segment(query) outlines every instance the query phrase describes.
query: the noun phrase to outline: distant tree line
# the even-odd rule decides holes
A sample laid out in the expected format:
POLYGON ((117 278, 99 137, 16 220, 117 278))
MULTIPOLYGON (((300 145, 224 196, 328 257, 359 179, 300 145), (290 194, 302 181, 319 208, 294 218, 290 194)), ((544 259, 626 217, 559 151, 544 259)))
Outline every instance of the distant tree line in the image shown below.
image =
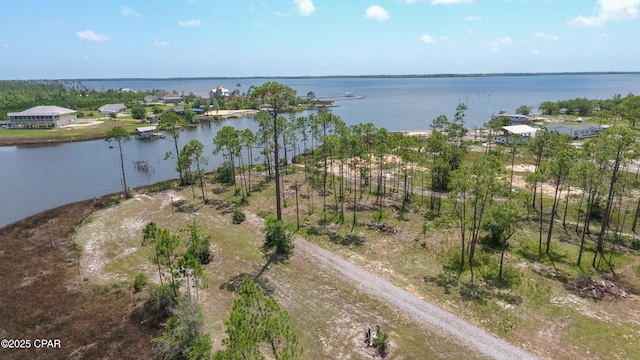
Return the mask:
POLYGON ((566 114, 582 116, 590 116, 597 115, 614 118, 615 117, 627 120, 634 126, 640 116, 640 97, 629 93, 625 98, 619 94, 615 94, 612 98, 603 100, 592 100, 584 98, 577 98, 569 100, 554 101, 546 101, 540 104, 538 110, 544 115, 556 115, 562 112, 566 114))
POLYGON ((151 92, 139 92, 115 90, 97 91, 83 87, 80 83, 65 83, 58 81, 41 80, 37 81, 22 81, 12 80, 10 81, 0 81, 0 119, 7 120, 9 112, 19 112, 38 105, 53 105, 81 111, 94 111, 104 104, 115 103, 124 103, 128 108, 144 100, 144 96, 151 92))

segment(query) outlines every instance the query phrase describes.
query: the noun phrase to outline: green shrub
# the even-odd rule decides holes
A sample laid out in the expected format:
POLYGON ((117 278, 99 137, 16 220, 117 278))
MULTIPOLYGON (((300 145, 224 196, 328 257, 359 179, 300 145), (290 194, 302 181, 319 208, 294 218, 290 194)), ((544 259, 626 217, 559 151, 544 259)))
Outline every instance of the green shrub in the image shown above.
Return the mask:
POLYGON ((220 183, 225 184, 233 184, 233 176, 231 167, 227 164, 224 164, 217 169, 216 172, 215 180, 220 183))
POLYGON ((156 327, 158 326, 171 315, 171 309, 175 307, 176 302, 173 296, 173 292, 171 284, 158 285, 152 284, 149 287, 149 297, 145 303, 144 307, 150 317, 148 324, 152 327, 156 327))
POLYGON ((265 239, 264 248, 267 250, 275 249, 276 254, 283 255, 287 257, 291 255, 293 251, 293 235, 286 227, 286 226, 282 220, 276 220, 274 217, 270 216, 265 219, 265 239))
POLYGON ((264 219, 271 215, 271 212, 266 210, 260 210, 256 215, 259 217, 264 219))
POLYGON ((141 292, 148 282, 148 278, 145 274, 141 273, 139 273, 135 275, 132 285, 132 288, 135 293, 141 292))
POLYGON ((387 354, 388 349, 389 337, 387 333, 380 331, 373 340, 373 344, 377 349, 379 354, 384 358, 387 354))
POLYGON ((158 187, 160 191, 169 190, 172 188, 171 182, 169 181, 163 181, 159 183, 158 182, 158 187))
POLYGON ((246 216, 242 210, 239 209, 241 208, 236 207, 233 212, 232 218, 233 222, 233 224, 239 224, 241 223, 245 220, 246 216))

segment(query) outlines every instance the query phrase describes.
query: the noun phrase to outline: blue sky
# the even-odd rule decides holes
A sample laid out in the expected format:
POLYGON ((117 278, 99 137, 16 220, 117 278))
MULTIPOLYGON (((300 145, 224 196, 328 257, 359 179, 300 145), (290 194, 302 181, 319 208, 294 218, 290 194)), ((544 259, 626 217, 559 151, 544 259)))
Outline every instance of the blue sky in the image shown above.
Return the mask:
POLYGON ((5 1, 0 18, 0 79, 43 79, 145 77, 217 77, 448 74, 532 72, 640 71, 640 0, 279 0, 175 0, 171 1, 21 0, 5 1))

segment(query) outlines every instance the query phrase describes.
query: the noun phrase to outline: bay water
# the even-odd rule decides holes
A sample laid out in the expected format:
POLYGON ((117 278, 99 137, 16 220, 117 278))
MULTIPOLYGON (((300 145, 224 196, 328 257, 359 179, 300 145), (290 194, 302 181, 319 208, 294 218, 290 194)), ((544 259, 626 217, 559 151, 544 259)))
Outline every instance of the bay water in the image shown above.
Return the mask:
MULTIPOLYGON (((491 118, 491 114, 503 110, 512 114, 521 105, 532 106, 535 114, 541 102, 579 98, 606 99, 617 95, 640 94, 640 73, 620 74, 448 77, 362 77, 308 78, 236 78, 81 80, 82 86, 100 91, 109 89, 162 90, 208 97, 209 91, 219 85, 232 91, 246 92, 250 86, 258 86, 267 81, 276 81, 291 87, 302 97, 312 91, 317 98, 334 97, 340 98, 331 110, 349 125, 369 122, 392 131, 426 131, 432 119, 444 114, 451 120, 458 104, 465 103, 468 108, 465 118, 467 128, 480 127, 491 118), (343 97, 348 91, 354 97, 343 97)), ((69 203, 120 191, 122 187, 117 145, 100 140, 41 146, 14 146, 0 147, 0 227, 41 211, 69 203)), ((128 187, 138 187, 177 177, 174 160, 163 160, 165 153, 173 150, 173 141, 165 140, 132 140, 124 145, 125 168, 128 187), (133 161, 145 161, 154 169, 149 173, 135 169, 133 161)), ((199 139, 205 146, 205 154, 210 158, 207 172, 221 166, 222 158, 218 155, 214 156, 212 140, 220 127, 226 125, 257 130, 253 119, 241 118, 184 130, 179 140, 180 148, 191 139, 199 139)))

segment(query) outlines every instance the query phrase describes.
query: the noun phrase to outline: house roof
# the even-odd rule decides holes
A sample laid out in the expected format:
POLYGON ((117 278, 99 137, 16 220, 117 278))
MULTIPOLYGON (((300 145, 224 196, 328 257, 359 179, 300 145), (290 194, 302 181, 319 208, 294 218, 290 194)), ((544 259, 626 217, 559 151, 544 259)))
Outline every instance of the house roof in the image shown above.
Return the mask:
POLYGON ((557 124, 549 124, 545 127, 549 130, 554 130, 563 128, 565 129, 569 129, 575 131, 586 130, 594 128, 598 128, 598 129, 602 128, 601 126, 593 124, 559 124, 555 123, 557 124))
POLYGON ((9 113, 8 116, 25 115, 57 115, 72 114, 76 113, 76 110, 69 109, 56 106, 49 105, 45 106, 38 106, 25 110, 21 112, 13 113, 9 113))
POLYGON ((102 106, 97 110, 101 111, 119 111, 123 109, 127 109, 125 105, 120 103, 121 104, 106 104, 102 106))
POLYGON ((136 128, 135 132, 136 131, 138 133, 151 132, 156 130, 157 128, 157 126, 153 125, 151 126, 142 127, 136 128))
POLYGON ((182 97, 178 94, 171 92, 156 92, 154 95, 159 98, 180 98, 182 97))
POLYGON ((511 126, 506 126, 502 127, 502 128, 510 133, 515 134, 536 133, 537 129, 527 125, 513 125, 511 126))

